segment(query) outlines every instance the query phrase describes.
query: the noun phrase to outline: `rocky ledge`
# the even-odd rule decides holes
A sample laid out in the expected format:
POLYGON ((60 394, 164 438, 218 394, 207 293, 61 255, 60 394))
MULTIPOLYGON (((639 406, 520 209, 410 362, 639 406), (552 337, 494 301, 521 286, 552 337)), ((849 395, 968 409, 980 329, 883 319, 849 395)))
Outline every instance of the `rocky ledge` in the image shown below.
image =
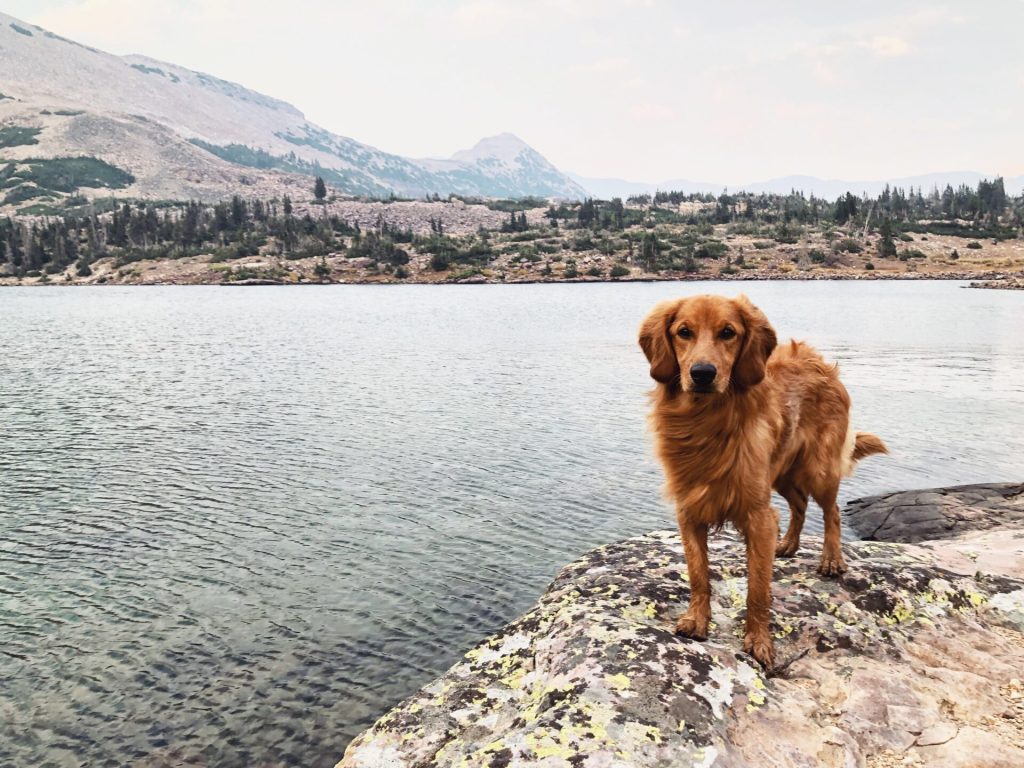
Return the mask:
POLYGON ((992 483, 891 493, 854 500, 847 505, 844 515, 846 521, 861 539, 913 543, 939 539, 964 538, 977 532, 1005 530, 1008 526, 1024 528, 1024 483, 992 483))
MULTIPOLYGON (((440 766, 614 768, 632 766, 934 766, 1022 767, 1024 758, 1024 523, 1019 517, 1003 524, 921 544, 863 541, 844 544, 849 571, 836 581, 815 573, 821 540, 808 536, 797 558, 776 561, 773 604, 778 666, 766 673, 741 651, 745 589, 745 557, 741 541, 723 532, 712 539, 713 622, 710 640, 701 643, 673 635, 673 622, 688 598, 687 577, 677 533, 659 531, 594 550, 561 571, 535 608, 467 653, 463 661, 389 713, 351 743, 339 766, 349 768, 440 766), (960 539, 997 532, 1004 551, 1016 556, 987 558, 960 539)), ((911 507, 956 507, 955 499, 1017 498, 987 485, 988 491, 943 488, 932 496, 917 491, 911 507)), ((872 504, 887 506, 893 516, 906 506, 887 496, 854 506, 863 521, 872 504)))
POLYGON ((969 287, 973 288, 992 289, 1024 290, 1024 277, 1008 277, 1003 279, 984 280, 979 282, 971 282, 969 287))

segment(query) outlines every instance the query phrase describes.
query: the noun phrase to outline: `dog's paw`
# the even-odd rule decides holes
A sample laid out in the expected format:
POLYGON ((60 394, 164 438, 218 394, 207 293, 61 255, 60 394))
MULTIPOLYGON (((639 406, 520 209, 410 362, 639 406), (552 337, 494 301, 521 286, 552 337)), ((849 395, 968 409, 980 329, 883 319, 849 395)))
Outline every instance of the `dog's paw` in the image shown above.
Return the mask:
POLYGON ((784 539, 776 545, 775 556, 786 558, 793 557, 799 549, 799 542, 791 542, 787 539, 784 539))
POLYGON ((833 553, 823 552, 819 566, 817 571, 822 575, 832 577, 839 576, 847 571, 847 567, 841 552, 838 551, 833 553))
POLYGON ((774 644, 771 636, 768 632, 754 633, 748 633, 745 635, 743 647, 744 651, 751 655, 767 670, 771 670, 775 662, 774 644))
POLYGON ((706 640, 708 635, 708 627, 709 621, 707 618, 695 617, 688 612, 679 616, 676 623, 675 633, 692 639, 701 640, 706 640))

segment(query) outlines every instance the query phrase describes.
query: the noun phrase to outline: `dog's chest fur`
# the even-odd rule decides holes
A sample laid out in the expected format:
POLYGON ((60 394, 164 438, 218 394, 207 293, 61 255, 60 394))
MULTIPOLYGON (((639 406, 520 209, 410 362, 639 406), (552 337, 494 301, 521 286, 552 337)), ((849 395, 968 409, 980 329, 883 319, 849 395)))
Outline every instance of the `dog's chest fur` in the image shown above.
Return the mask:
POLYGON ((680 513, 693 522, 716 526, 728 521, 736 523, 769 504, 771 483, 770 468, 785 449, 796 413, 787 408, 770 408, 763 398, 771 393, 763 392, 759 398, 747 398, 726 408, 701 405, 661 412, 655 421, 659 456, 665 468, 668 493, 678 505, 680 513))

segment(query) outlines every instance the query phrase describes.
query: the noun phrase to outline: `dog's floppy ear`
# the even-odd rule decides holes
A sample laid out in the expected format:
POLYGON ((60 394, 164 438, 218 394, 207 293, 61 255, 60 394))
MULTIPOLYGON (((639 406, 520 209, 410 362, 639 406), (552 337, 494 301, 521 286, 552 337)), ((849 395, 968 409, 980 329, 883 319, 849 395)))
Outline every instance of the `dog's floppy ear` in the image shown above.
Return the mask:
POLYGON ((733 299, 742 314, 745 331, 741 348, 732 370, 732 381, 735 386, 742 388, 751 387, 761 382, 765 377, 767 360, 777 345, 776 334, 763 312, 751 303, 744 294, 733 299))
POLYGON ((639 334, 639 343, 650 364, 650 376, 660 383, 669 383, 679 375, 680 371, 672 345, 668 336, 668 329, 675 316, 679 301, 672 300, 662 302, 655 306, 642 323, 639 334))

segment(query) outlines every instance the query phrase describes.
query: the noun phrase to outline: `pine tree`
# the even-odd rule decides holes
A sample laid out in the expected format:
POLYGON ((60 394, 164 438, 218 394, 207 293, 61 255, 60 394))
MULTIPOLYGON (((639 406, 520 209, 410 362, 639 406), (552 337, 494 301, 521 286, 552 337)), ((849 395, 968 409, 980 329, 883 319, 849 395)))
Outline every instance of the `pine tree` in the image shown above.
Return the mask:
POLYGON ((893 229, 890 219, 887 217, 882 220, 879 230, 881 237, 878 246, 878 251, 881 257, 886 258, 892 258, 896 256, 897 251, 895 243, 893 239, 893 229))
POLYGON ((322 203, 327 195, 327 189, 324 180, 321 176, 317 176, 315 180, 314 190, 314 194, 317 201, 322 203))

